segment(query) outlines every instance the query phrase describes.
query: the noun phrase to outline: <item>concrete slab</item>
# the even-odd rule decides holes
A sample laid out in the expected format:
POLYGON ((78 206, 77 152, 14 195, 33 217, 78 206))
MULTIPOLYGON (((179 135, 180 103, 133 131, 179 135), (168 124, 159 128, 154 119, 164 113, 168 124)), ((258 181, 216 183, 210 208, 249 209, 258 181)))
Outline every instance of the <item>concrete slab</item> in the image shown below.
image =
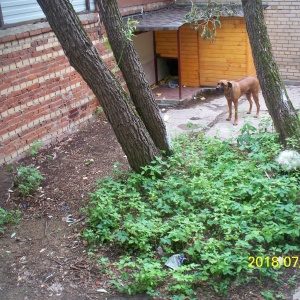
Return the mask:
POLYGON ((300 287, 298 287, 295 291, 295 292, 292 299, 295 300, 300 300, 300 287))
MULTIPOLYGON (((252 114, 248 115, 247 112, 249 107, 249 103, 244 95, 239 101, 239 122, 237 126, 233 126, 233 120, 229 121, 226 121, 228 110, 226 98, 222 95, 217 94, 209 96, 209 100, 200 101, 189 108, 174 108, 162 110, 166 123, 167 129, 171 137, 179 133, 188 133, 192 132, 205 131, 208 136, 215 136, 223 138, 236 138, 239 134, 241 129, 246 122, 250 122, 253 126, 258 127, 261 122, 270 118, 267 107, 261 92, 260 92, 259 96, 261 108, 259 118, 254 118, 256 108, 254 103, 253 105, 252 114)), ((300 108, 300 86, 287 86, 287 92, 296 110, 300 108)), ((271 126, 267 130, 274 130, 271 126)))
POLYGON ((166 122, 167 129, 171 137, 179 133, 188 133, 197 131, 202 130, 215 120, 219 114, 219 111, 210 108, 209 106, 198 105, 195 107, 183 109, 177 110, 179 109, 170 109, 164 114, 164 118, 166 122))

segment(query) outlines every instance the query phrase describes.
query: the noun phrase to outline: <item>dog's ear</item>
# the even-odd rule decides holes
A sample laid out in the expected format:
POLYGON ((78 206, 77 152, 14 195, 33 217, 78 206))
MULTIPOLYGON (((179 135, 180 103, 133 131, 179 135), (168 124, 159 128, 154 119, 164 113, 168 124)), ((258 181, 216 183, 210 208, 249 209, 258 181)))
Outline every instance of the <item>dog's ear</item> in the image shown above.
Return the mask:
POLYGON ((232 83, 230 82, 228 82, 229 89, 230 88, 232 87, 232 83))

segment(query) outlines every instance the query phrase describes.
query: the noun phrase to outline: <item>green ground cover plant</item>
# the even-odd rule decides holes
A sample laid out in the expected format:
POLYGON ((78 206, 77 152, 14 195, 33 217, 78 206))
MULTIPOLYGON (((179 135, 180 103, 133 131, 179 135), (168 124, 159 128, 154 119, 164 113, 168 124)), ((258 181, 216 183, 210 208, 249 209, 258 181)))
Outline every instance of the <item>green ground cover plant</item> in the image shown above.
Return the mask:
POLYGON ((17 187, 21 195, 24 196, 32 195, 38 188, 43 180, 45 179, 41 174, 38 169, 31 167, 27 167, 21 166, 18 168, 18 172, 15 178, 15 184, 17 187))
POLYGON ((29 149, 29 152, 31 156, 36 156, 39 152, 40 149, 42 145, 42 141, 41 140, 38 140, 34 141, 31 145, 29 149))
POLYGON ((20 219, 21 212, 18 210, 6 210, 0 207, 0 234, 3 234, 5 229, 5 226, 11 223, 18 223, 20 219))
POLYGON ((285 255, 291 257, 300 250, 299 238, 300 234, 299 193, 300 171, 285 172, 274 162, 281 149, 277 134, 265 132, 264 126, 258 129, 246 122, 237 141, 205 137, 203 133, 178 136, 174 142, 174 155, 165 160, 159 158, 150 165, 144 168, 142 174, 132 173, 120 175, 99 181, 99 188, 91 194, 90 205, 87 209, 88 215, 88 225, 83 234, 85 239, 92 245, 103 245, 118 248, 121 255, 116 263, 121 273, 113 281, 120 291, 130 294, 147 293, 153 296, 162 293, 172 299, 196 299, 195 294, 203 282, 212 286, 219 294, 226 294, 229 284, 234 280, 238 283, 244 282, 254 276, 275 278, 283 266, 277 260, 285 255), (169 256, 182 252, 186 258, 182 266, 172 270, 164 265, 169 256), (263 258, 251 264, 250 256, 263 258), (162 248, 164 253, 159 256, 157 252, 158 247, 162 248))

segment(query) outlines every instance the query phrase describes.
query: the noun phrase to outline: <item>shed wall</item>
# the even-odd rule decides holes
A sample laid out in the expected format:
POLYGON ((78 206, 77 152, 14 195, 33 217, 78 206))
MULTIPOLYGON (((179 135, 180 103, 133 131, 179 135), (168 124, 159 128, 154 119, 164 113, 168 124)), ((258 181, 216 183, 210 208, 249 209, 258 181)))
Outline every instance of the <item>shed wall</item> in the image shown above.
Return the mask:
MULTIPOLYGON (((184 25, 180 28, 180 44, 181 60, 182 84, 188 86, 215 86, 220 79, 225 79, 235 80, 247 76, 252 76, 256 74, 244 19, 236 16, 231 18, 221 18, 222 28, 217 31, 218 36, 214 44, 211 40, 204 41, 199 35, 200 33, 191 28, 188 24, 184 25)), ((162 57, 167 57, 178 58, 177 39, 177 31, 155 31, 156 49, 156 54, 162 57)))
POLYGON ((155 46, 156 54, 161 57, 170 58, 178 58, 177 36, 177 31, 173 30, 168 30, 164 31, 163 30, 159 31, 155 31, 155 46))
POLYGON ((221 18, 222 28, 217 30, 217 38, 214 44, 209 40, 204 41, 201 37, 199 40, 199 50, 200 72, 200 85, 205 86, 215 86, 220 79, 227 79, 234 80, 251 75, 255 75, 255 70, 252 57, 249 46, 249 42, 246 30, 245 22, 243 18, 234 17, 232 18, 221 18))
MULTIPOLYGON (((300 0, 263 0, 262 3, 268 6, 265 10, 265 18, 268 31, 272 46, 274 56, 279 68, 283 80, 287 83, 300 85, 300 0)), ((194 4, 207 4, 209 0, 194 0, 194 4)), ((190 0, 177 0, 176 4, 190 4, 190 0)), ((241 0, 232 0, 229 2, 234 2, 239 5, 241 5, 241 0)), ((215 0, 215 2, 224 3, 224 0, 215 0)))
POLYGON ((181 60, 182 82, 183 85, 188 86, 196 87, 200 85, 199 76, 199 65, 198 46, 198 42, 199 36, 198 32, 194 30, 187 24, 180 27, 180 44, 181 60))

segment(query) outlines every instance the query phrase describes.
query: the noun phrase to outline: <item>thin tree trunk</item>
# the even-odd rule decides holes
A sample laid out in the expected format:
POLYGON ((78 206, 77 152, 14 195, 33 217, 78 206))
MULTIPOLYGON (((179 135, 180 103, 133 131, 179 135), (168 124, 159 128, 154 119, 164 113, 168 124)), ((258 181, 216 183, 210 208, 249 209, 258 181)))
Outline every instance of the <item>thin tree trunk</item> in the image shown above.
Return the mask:
POLYGON ((164 150, 169 155, 171 152, 170 144, 167 135, 166 128, 156 101, 154 97, 144 72, 138 55, 133 45, 132 40, 125 35, 124 30, 125 30, 122 18, 116 0, 96 0, 99 8, 100 15, 105 27, 109 42, 119 67, 121 70, 136 109, 156 145, 160 150, 164 150))
POLYGON ((254 62, 264 98, 269 112, 273 120, 276 131, 279 133, 281 142, 285 143, 286 138, 293 137, 300 138, 300 122, 296 112, 290 100, 280 76, 279 70, 272 53, 272 49, 265 22, 263 13, 262 0, 242 0, 242 3, 247 30, 252 50, 254 62))
POLYGON ((103 108, 104 112, 108 119, 127 158, 130 165, 135 171, 139 172, 142 166, 149 164, 155 157, 161 155, 160 151, 155 145, 147 130, 137 114, 128 96, 104 62, 103 62, 88 36, 72 6, 68 0, 37 0, 45 14, 49 23, 56 35, 63 49, 71 64, 79 73, 87 83, 97 97, 103 108))

